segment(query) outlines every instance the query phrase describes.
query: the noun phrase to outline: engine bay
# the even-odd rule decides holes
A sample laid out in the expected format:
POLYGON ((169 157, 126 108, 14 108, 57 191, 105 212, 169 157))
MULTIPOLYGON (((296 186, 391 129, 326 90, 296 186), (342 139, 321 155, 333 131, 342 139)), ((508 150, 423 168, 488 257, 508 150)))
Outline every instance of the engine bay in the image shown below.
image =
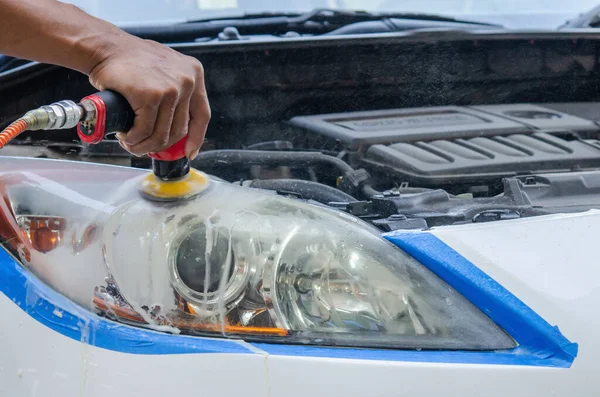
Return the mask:
MULTIPOLYGON (((421 37, 416 33, 357 39, 347 38, 291 39, 283 43, 237 43, 173 45, 178 50, 203 60, 213 115, 204 146, 191 166, 225 181, 323 205, 355 215, 385 231, 422 228, 461 223, 494 221, 600 208, 600 64, 597 56, 600 46, 595 38, 563 32, 550 38, 529 33, 507 35, 449 32, 442 38, 421 37)), ((78 99, 94 91, 85 76, 60 68, 34 64, 0 74, 0 111, 10 117, 0 122, 3 126, 31 106, 66 98, 78 99)), ((95 146, 77 142, 75 133, 50 132, 25 133, 0 152, 0 156, 39 157, 103 163, 149 169, 149 157, 135 158, 121 148, 113 137, 95 146)))
MULTIPOLYGON (((260 142, 242 149, 203 150, 191 165, 223 180, 246 187, 270 190, 277 194, 328 206, 361 218, 386 231, 414 229, 469 222, 487 222, 539 215, 587 210, 600 207, 600 125, 584 116, 596 111, 600 104, 589 103, 491 105, 475 107, 438 107, 342 113, 294 117, 287 122, 297 135, 292 140, 260 142), (312 147, 296 151, 295 144, 312 141, 312 147), (319 147, 330 147, 327 151, 318 150, 319 147)), ((102 145, 115 153, 106 163, 124 163, 142 168, 149 166, 147 159, 134 160, 112 140, 102 145)), ((9 148, 13 154, 21 149, 33 150, 25 144, 9 148)), ((53 147, 37 147, 38 151, 51 152, 53 147)), ((68 152, 62 158, 74 159, 68 152)), ((49 157, 40 152, 37 157, 49 157)))
MULTIPOLYGON (((327 204, 369 221, 386 231, 429 227, 468 222, 482 222, 556 213, 579 211, 597 208, 600 190, 600 144, 598 123, 585 115, 595 113, 600 106, 594 103, 556 103, 552 104, 521 104, 466 107, 435 107, 293 117, 289 123, 314 142, 322 141, 316 147, 337 145, 340 149, 334 155, 345 160, 356 170, 338 182, 337 187, 360 200, 352 202, 331 202, 327 204), (362 183, 372 183, 375 188, 370 194, 358 191, 362 183), (344 179, 352 179, 350 186, 344 185, 344 179)), ((294 146, 286 141, 288 149, 294 146)))

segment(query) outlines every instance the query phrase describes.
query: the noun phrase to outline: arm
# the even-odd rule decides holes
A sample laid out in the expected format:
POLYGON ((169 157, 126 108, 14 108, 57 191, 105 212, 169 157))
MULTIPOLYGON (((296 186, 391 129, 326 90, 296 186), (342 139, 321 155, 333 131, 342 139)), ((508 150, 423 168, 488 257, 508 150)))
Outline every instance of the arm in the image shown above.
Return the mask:
POLYGON ((0 25, 2 29, 0 36, 0 53, 29 60, 58 65, 78 71, 89 76, 90 82, 97 90, 111 89, 120 93, 126 98, 136 113, 133 128, 126 134, 118 134, 121 144, 133 154, 143 154, 167 148, 189 133, 185 151, 188 157, 194 158, 203 142, 210 115, 210 109, 204 84, 204 73, 201 63, 158 43, 134 37, 105 21, 93 17, 74 6, 53 0, 0 0, 0 25))

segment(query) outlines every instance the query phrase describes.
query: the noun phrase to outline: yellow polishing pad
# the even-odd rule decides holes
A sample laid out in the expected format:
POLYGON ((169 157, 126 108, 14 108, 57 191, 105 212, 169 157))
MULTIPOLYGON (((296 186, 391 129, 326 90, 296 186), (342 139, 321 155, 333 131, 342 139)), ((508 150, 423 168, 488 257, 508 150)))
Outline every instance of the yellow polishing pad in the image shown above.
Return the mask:
POLYGON ((210 180, 207 175, 191 168, 190 172, 185 176, 179 179, 171 181, 166 181, 162 180, 151 173, 142 179, 140 186, 140 192, 149 198, 164 201, 169 201, 188 198, 196 195, 204 191, 209 186, 210 180))

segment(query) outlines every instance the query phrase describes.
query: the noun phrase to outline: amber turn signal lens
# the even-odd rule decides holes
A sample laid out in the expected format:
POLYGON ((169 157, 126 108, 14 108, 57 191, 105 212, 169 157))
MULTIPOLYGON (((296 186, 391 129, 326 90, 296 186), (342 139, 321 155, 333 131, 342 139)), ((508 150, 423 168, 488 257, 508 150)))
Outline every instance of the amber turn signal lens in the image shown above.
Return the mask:
POLYGON ((18 216, 17 219, 19 226, 25 237, 27 237, 31 243, 34 249, 42 253, 46 253, 56 248, 59 244, 61 242, 66 225, 66 219, 55 217, 33 216, 18 216))
MULTIPOLYGON (((196 321, 189 315, 182 313, 173 315, 170 319, 155 319, 159 325, 166 325, 175 327, 182 330, 201 332, 222 333, 234 335, 257 335, 288 336, 288 331, 284 329, 271 327, 251 327, 227 324, 223 326, 219 324, 209 324, 196 321)), ((142 316, 126 305, 115 302, 108 302, 102 298, 102 294, 97 291, 93 301, 95 308, 100 312, 109 317, 117 317, 117 319, 126 320, 138 323, 146 323, 142 316)))

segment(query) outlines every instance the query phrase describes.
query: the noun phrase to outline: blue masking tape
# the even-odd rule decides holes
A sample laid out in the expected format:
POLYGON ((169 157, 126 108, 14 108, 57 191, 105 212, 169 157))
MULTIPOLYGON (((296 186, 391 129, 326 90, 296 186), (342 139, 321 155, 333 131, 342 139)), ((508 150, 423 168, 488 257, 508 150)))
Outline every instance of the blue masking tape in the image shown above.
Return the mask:
POLYGON ((271 355, 329 358, 362 360, 381 361, 457 364, 513 365, 518 366, 552 367, 557 368, 569 368, 572 363, 559 357, 538 357, 527 349, 519 347, 504 351, 479 352, 473 351, 395 350, 386 350, 305 346, 259 343, 250 343, 255 347, 271 355))
POLYGON ((49 287, 19 264, 4 249, 0 248, 0 291, 36 320, 55 331, 72 339, 101 348, 127 353, 140 354, 224 353, 236 353, 257 354, 236 341, 214 338, 204 338, 176 335, 128 326, 104 319, 77 305, 49 287))
POLYGON ((557 328, 551 325, 525 304, 481 270, 435 236, 429 233, 397 233, 385 235, 385 237, 425 266, 445 281, 486 314, 516 340, 519 345, 520 353, 526 352, 531 355, 541 358, 552 358, 565 361, 566 366, 570 366, 578 352, 578 345, 569 341, 557 328))

